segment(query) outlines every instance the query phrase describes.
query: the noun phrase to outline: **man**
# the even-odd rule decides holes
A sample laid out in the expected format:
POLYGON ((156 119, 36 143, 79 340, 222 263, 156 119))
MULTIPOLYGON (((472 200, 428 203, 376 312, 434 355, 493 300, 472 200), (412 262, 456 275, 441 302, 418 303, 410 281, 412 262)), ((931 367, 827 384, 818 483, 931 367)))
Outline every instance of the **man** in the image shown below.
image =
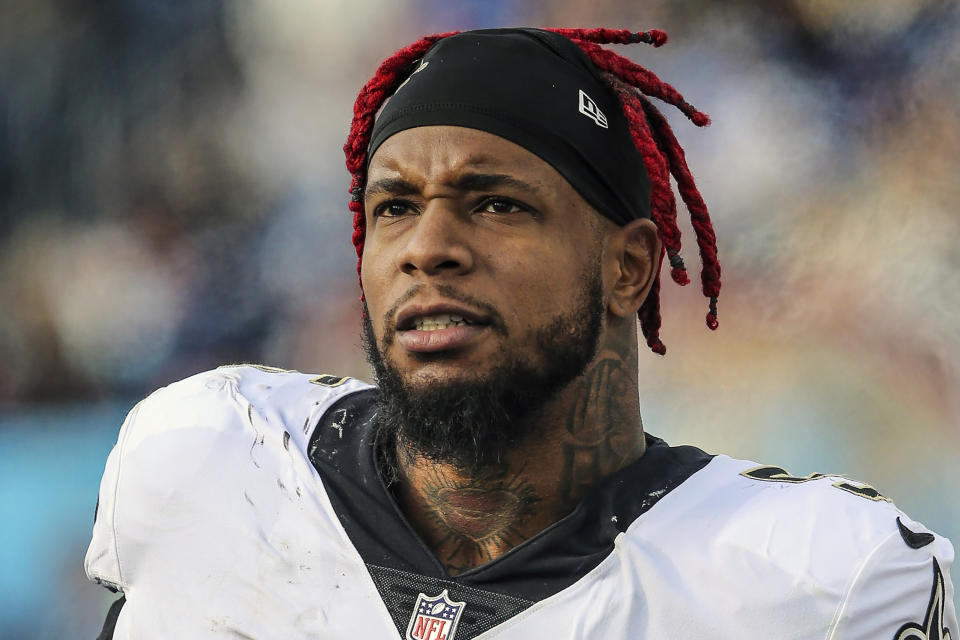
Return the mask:
POLYGON ((663 34, 584 30, 555 32, 513 29, 428 37, 391 57, 360 94, 347 147, 364 309, 363 340, 379 386, 331 375, 316 376, 254 366, 225 367, 165 387, 133 408, 107 463, 86 571, 92 579, 125 594, 112 608, 102 637, 387 638, 462 640, 473 638, 887 638, 899 640, 959 637, 949 576, 951 544, 900 512, 872 487, 836 476, 794 477, 781 469, 669 445, 643 431, 638 403, 636 314, 648 346, 662 354, 656 296, 662 255, 669 255, 675 281, 685 282, 668 172, 674 175, 692 216, 704 262, 703 288, 710 301, 709 325, 715 329, 720 272, 708 216, 665 119, 634 87, 677 105, 698 125, 707 119, 647 71, 597 46, 597 42, 664 42, 663 34))

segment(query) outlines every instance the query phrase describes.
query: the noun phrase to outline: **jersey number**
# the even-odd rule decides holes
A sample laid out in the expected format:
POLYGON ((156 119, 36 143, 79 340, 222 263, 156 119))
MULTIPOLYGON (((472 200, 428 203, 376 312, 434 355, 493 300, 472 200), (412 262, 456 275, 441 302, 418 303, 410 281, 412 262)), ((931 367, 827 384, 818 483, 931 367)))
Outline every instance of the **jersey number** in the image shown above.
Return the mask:
MULTIPOLYGON (((759 466, 740 473, 740 475, 757 480, 773 482, 800 483, 816 480, 828 477, 838 477, 834 475, 814 473, 805 476, 792 476, 781 467, 771 466, 759 466)), ((841 479, 831 485, 837 488, 867 499, 875 501, 891 501, 871 485, 846 479, 841 479)))
POLYGON ((311 383, 328 387, 336 387, 341 385, 351 379, 345 376, 337 376, 326 374, 324 374, 310 380, 311 383))

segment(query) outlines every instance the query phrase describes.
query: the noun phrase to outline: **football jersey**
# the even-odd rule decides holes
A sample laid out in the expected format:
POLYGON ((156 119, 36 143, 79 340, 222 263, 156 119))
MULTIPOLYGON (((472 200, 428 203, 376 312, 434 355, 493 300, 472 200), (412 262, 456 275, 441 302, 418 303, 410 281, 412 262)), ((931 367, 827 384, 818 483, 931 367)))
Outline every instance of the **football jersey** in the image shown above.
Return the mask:
POLYGON ((111 636, 117 640, 188 638, 314 639, 325 638, 401 638, 417 640, 628 638, 638 640, 741 640, 767 638, 806 640, 959 640, 949 571, 954 552, 949 542, 909 518, 872 488, 836 475, 791 476, 781 468, 707 454, 693 447, 672 447, 649 434, 643 457, 595 485, 569 515, 491 562, 451 578, 408 523, 378 471, 373 438, 377 388, 355 380, 242 365, 200 374, 156 391, 130 411, 107 462, 99 494, 98 512, 85 564, 89 578, 125 595, 111 636))

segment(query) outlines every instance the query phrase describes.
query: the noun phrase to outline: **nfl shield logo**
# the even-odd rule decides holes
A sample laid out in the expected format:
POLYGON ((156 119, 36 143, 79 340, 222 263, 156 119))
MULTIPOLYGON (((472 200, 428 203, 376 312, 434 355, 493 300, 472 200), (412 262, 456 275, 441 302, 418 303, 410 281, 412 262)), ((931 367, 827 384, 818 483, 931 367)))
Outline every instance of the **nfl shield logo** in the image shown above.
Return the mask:
POLYGON ((422 593, 419 594, 406 633, 406 640, 454 640, 454 636, 459 619, 465 607, 465 602, 452 602, 449 598, 446 588, 439 596, 429 597, 422 593))

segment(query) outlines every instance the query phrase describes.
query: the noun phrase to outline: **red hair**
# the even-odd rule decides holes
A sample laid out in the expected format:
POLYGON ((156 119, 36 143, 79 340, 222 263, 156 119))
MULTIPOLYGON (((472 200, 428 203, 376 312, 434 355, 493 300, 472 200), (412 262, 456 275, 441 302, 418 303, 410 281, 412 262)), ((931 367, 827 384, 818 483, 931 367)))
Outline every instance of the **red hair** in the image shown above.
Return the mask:
MULTIPOLYGON (((665 254, 669 257, 672 279, 680 285, 688 284, 689 280, 681 255, 681 235, 677 222, 676 200, 670 181, 671 174, 677 184, 678 191, 690 214, 702 262, 701 279, 702 292, 710 300, 705 322, 710 329, 717 329, 717 301, 721 285, 721 270, 717 255, 716 239, 708 211, 685 160, 685 155, 665 118, 648 98, 656 98, 676 107, 697 126, 709 125, 709 117, 688 103, 674 87, 662 81, 653 73, 628 59, 600 46, 604 44, 627 44, 643 42, 659 47, 667 42, 667 34, 662 31, 635 32, 602 28, 590 29, 556 29, 548 30, 568 38, 582 49, 598 69, 605 73, 607 81, 618 97, 629 126, 634 144, 641 154, 651 183, 651 218, 656 225, 663 246, 652 287, 638 314, 642 332, 649 347, 661 356, 667 350, 660 338, 660 268, 665 254)), ((364 85, 356 100, 350 132, 344 148, 346 165, 352 176, 350 209, 354 215, 353 243, 358 255, 357 271, 360 275, 365 233, 365 215, 362 195, 366 180, 367 151, 376 115, 385 101, 406 78, 413 63, 422 57, 439 40, 460 32, 451 32, 427 36, 398 51, 382 63, 373 78, 364 85)))

